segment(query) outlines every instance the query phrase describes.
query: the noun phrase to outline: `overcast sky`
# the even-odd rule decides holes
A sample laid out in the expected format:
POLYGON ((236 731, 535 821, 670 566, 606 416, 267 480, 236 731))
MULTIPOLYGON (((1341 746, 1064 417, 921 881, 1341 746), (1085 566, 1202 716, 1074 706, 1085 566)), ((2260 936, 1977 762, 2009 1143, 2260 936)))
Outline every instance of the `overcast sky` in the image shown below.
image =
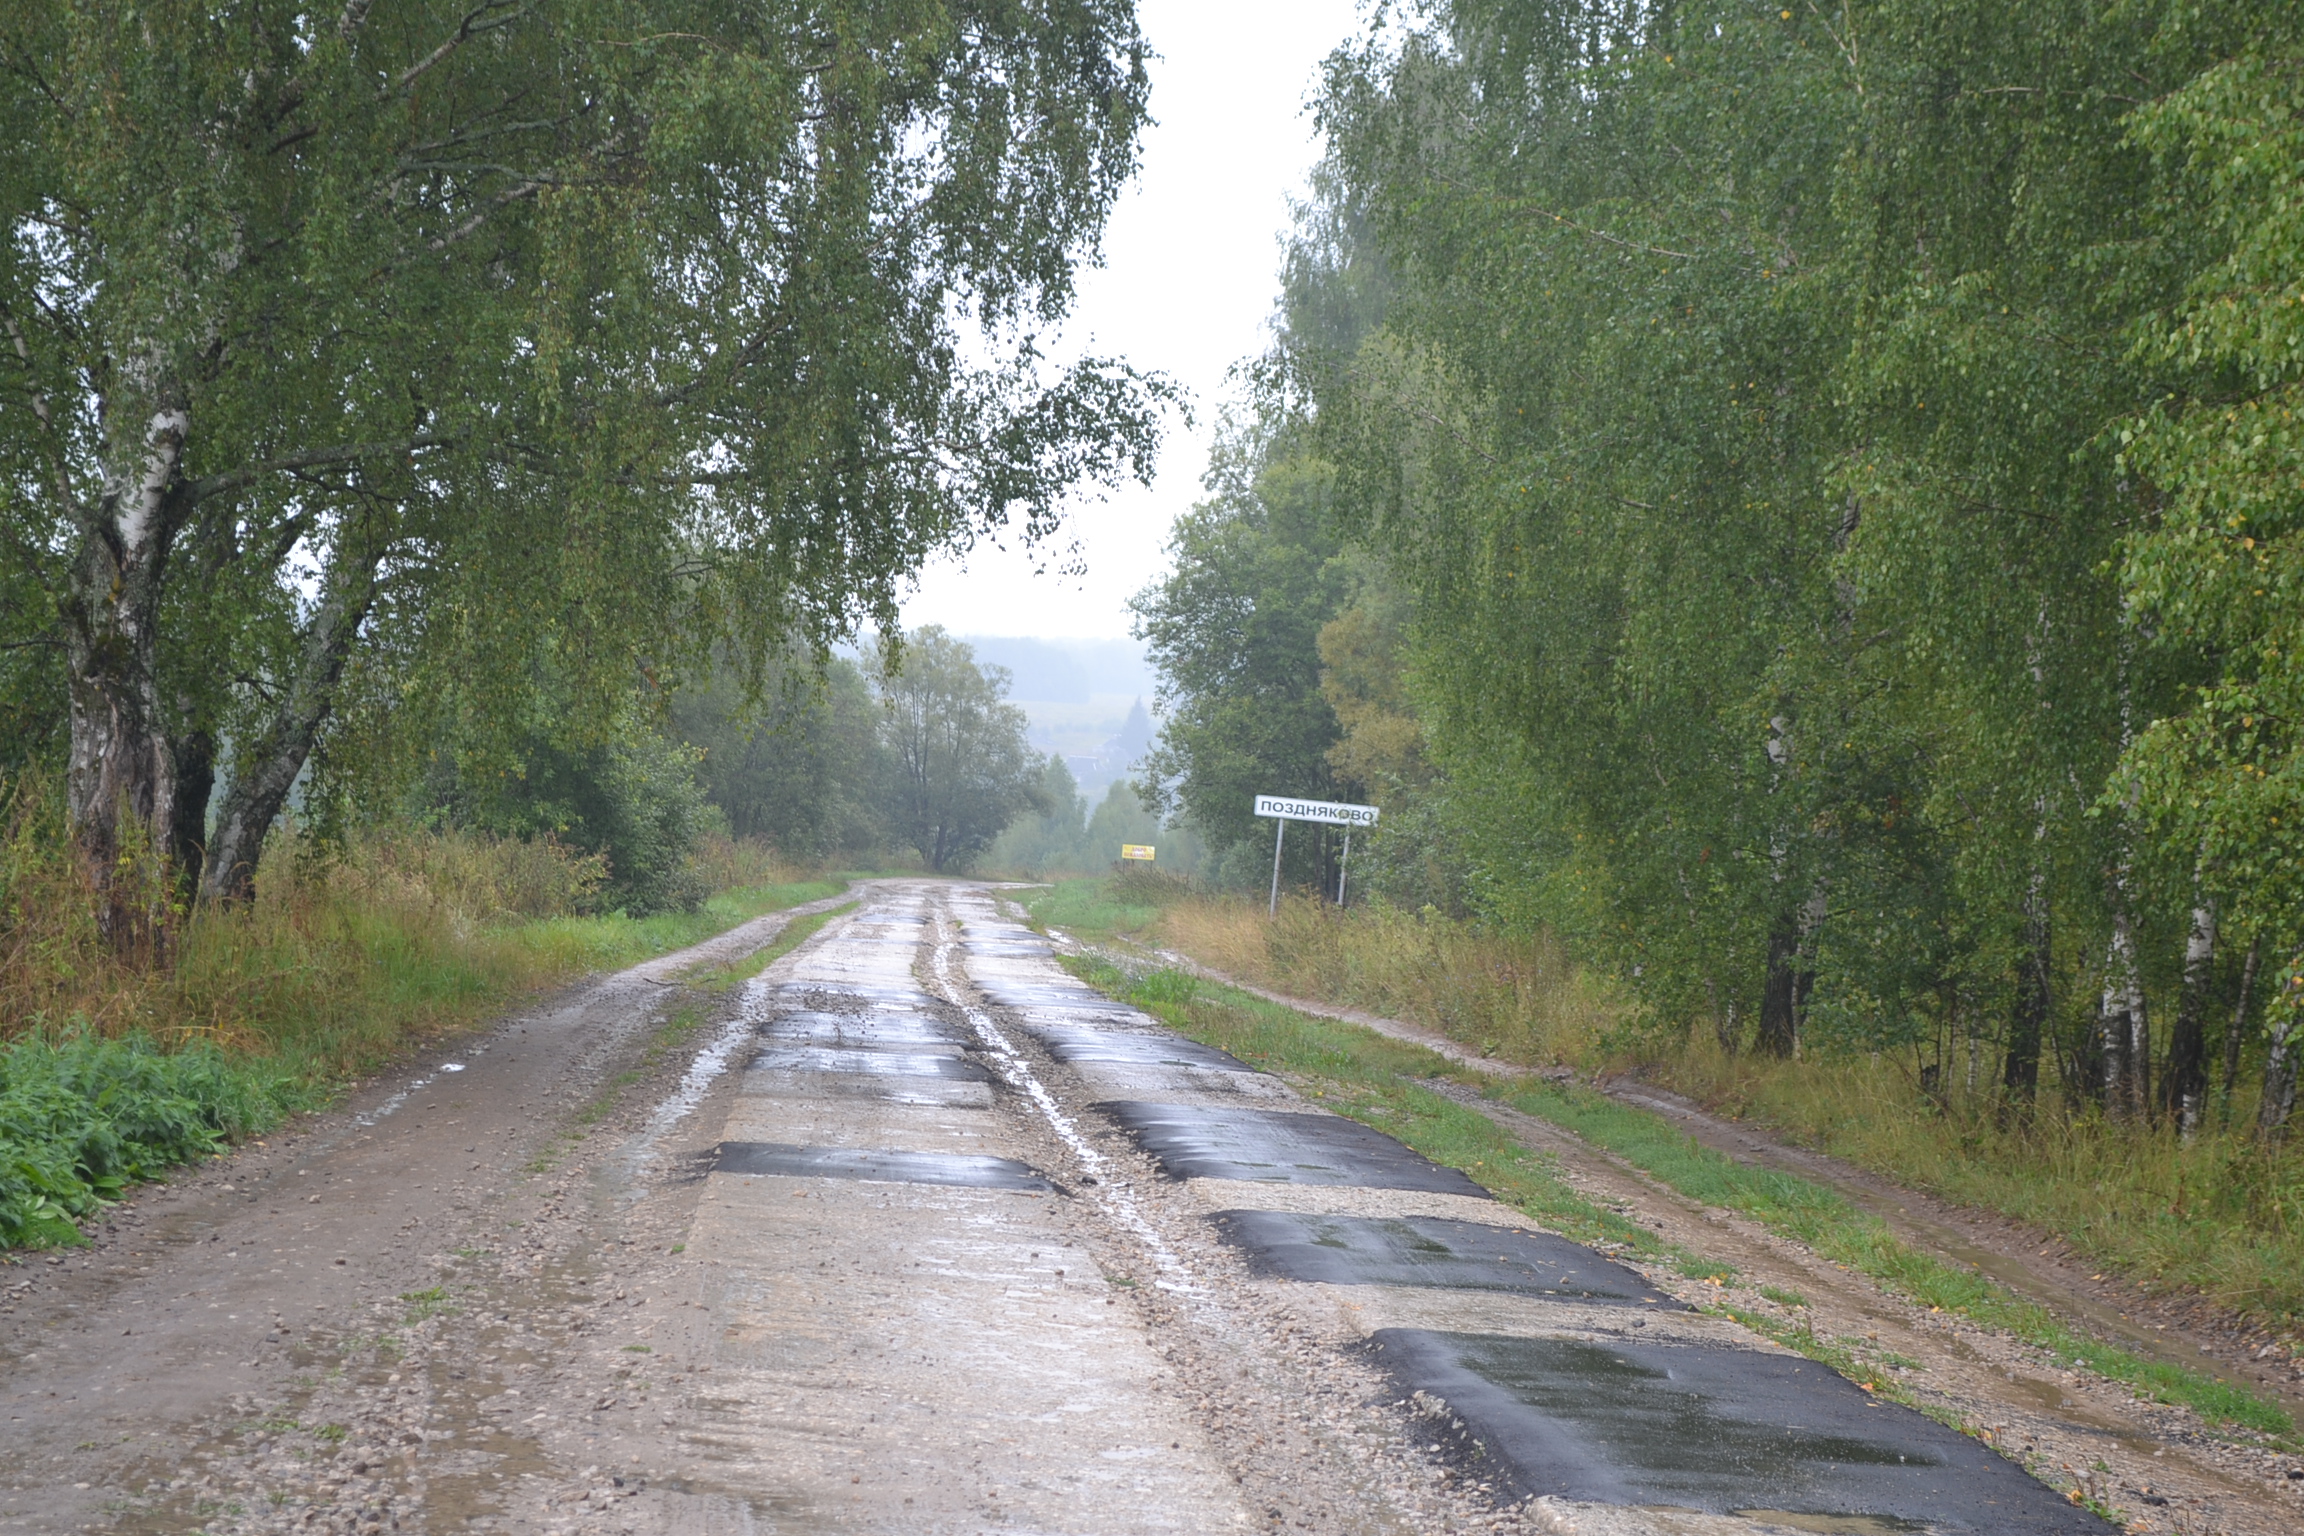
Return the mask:
POLYGON ((1179 380, 1195 398, 1195 427, 1172 427, 1152 490, 1132 486, 1103 503, 1076 507, 1071 525, 1088 562, 1086 577, 1036 576, 1022 552, 982 546, 964 562, 942 561, 927 571, 904 611, 907 625, 938 623, 958 633, 1118 638, 1129 632, 1125 600, 1162 570, 1168 526, 1197 496, 1211 429, 1226 400, 1226 369, 1264 346, 1290 197, 1300 194, 1318 149, 1305 108, 1322 58, 1360 26, 1355 0, 1141 0, 1138 15, 1158 57, 1151 66, 1153 127, 1145 134, 1139 178, 1117 208, 1107 233, 1105 268, 1085 274, 1080 304, 1058 351, 1112 354, 1179 380))

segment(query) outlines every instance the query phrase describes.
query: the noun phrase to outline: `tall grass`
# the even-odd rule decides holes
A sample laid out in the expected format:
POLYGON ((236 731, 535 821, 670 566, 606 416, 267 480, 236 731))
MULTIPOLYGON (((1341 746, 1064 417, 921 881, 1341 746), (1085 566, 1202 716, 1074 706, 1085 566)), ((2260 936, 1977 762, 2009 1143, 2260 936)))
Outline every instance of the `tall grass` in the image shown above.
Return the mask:
POLYGON ((1165 907, 1152 932, 1171 947, 1219 970, 1274 991, 1360 1009, 1426 1026, 1499 1060, 1523 1066, 1590 1059, 1621 1012, 1606 992, 1546 935, 1506 935, 1464 922, 1377 905, 1341 910, 1305 898, 1286 899, 1273 919, 1261 903, 1200 896, 1165 907))
POLYGON ((71 1239, 70 1219, 157 1166, 265 1124, 433 1037, 464 1027, 543 987, 688 944, 766 910, 837 893, 840 882, 806 877, 757 844, 707 843, 696 859, 700 879, 723 888, 696 911, 641 918, 591 912, 605 864, 557 845, 451 832, 385 829, 326 852, 285 833, 270 844, 255 900, 232 908, 175 910, 161 966, 115 956, 97 932, 95 891, 67 842, 57 799, 37 780, 16 783, 0 806, 0 1244, 71 1239), (114 1134, 114 1124, 176 1127, 166 1135, 114 1134))

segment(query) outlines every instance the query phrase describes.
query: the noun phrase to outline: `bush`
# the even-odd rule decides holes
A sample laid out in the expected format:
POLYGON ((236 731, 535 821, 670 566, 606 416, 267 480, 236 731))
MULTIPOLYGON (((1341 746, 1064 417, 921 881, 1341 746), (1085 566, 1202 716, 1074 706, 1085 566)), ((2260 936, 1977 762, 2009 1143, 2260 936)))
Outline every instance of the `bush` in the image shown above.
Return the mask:
POLYGON ((56 1043, 23 1039, 0 1049, 0 1246, 78 1242, 75 1219, 120 1196, 126 1186, 171 1166, 216 1153, 237 1136, 268 1128, 311 1097, 291 1077, 227 1057, 211 1044, 166 1053, 148 1036, 140 1033, 111 1040, 83 1033, 56 1043))
POLYGON ((697 750, 644 729, 625 739, 579 748, 562 747, 540 737, 524 745, 518 771, 449 767, 431 793, 453 823, 480 831, 532 841, 552 840, 604 860, 604 876, 586 910, 622 910, 634 916, 695 910, 709 889, 689 867, 689 857, 703 837, 726 826, 696 781, 697 750))

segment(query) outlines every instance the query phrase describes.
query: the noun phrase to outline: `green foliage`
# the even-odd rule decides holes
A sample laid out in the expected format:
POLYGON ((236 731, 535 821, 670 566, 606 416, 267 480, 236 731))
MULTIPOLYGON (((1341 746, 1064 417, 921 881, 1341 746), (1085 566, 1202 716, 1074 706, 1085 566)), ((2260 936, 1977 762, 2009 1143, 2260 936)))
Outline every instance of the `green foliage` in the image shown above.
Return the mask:
MULTIPOLYGON (((2266 28, 2287 51, 2258 47, 2217 65, 2139 114, 2133 132, 2168 172, 2161 217, 2170 228, 2190 228, 2207 247, 2176 302, 2138 322, 2138 356, 2182 383, 2174 393, 2120 427, 2124 465, 2160 491, 2158 517, 2128 537, 2120 574, 2130 602, 2174 644, 2206 646, 2216 657, 2216 672, 2183 707, 2152 723, 2133 747, 2115 796, 2134 796, 2169 844, 2197 853, 2247 921, 2267 933, 2283 959, 2304 949, 2304 693, 2304 490, 2304 190, 2304 38, 2293 19, 2266 28)), ((2283 1006, 2275 1026, 2286 1081, 2268 1084, 2268 1108, 2293 1092, 2295 1012, 2304 962, 2282 965, 2283 1006)))
MULTIPOLYGON (((894 623, 901 584, 931 556, 1005 527, 1029 539, 1049 533, 1071 488, 1146 472, 1167 387, 1102 358, 1050 371, 1035 336, 1062 318, 1135 156, 1149 82, 1128 0, 766 6, 729 0, 578 0, 547 6, 372 0, 320 15, 298 0, 11 6, 0 20, 0 485, 0 592, 5 592, 10 707, 52 709, 74 688, 79 829, 105 861, 121 783, 154 845, 171 846, 179 770, 197 791, 221 742, 224 800, 210 842, 228 886, 253 869, 261 839, 310 756, 357 780, 494 725, 517 739, 539 670, 563 684, 574 737, 605 736, 637 672, 704 662, 717 642, 758 658, 798 637, 820 657, 864 620, 894 623)), ((185 853, 200 843, 200 792, 185 810, 185 853)), ((47 715, 23 740, 51 743, 65 722, 47 715)))
MULTIPOLYGON (((2234 1010, 2248 939, 2279 925, 2298 880, 2283 796, 2281 519, 2294 512, 2297 40, 2256 6, 1879 0, 1832 12, 1720 3, 1664 8, 1462 0, 1335 55, 1318 109, 1332 149, 1293 257, 1258 437, 1322 466, 1322 516, 1290 539, 1297 562, 1330 561, 1338 531, 1377 559, 1324 632, 1321 687, 1341 731, 1329 762, 1388 799, 1376 888, 1562 934, 1624 984, 1659 1029, 1705 1021, 1726 1045, 1942 1051, 1956 1033, 1994 1036, 2012 1097, 2046 1078, 2115 1115, 2205 1102, 2208 1020, 2234 1010)), ((1211 515, 1180 523, 1180 554, 1211 515)))
POLYGON ((544 735, 531 739, 516 768, 459 772, 439 793, 447 812, 456 823, 519 838, 549 837, 606 860, 606 878, 595 900, 600 908, 644 916, 663 911, 694 911, 710 891, 688 867, 689 857, 715 817, 696 780, 697 751, 641 725, 619 739, 584 748, 563 747, 544 735))
POLYGON ((1007 827, 986 853, 985 861, 989 868, 1037 879, 1055 872, 1079 874, 1095 868, 1088 844, 1088 805, 1062 755, 1051 753, 1042 768, 1040 787, 1041 807, 1020 816, 1007 827))
POLYGON ((874 650, 875 682, 882 706, 881 743, 886 761, 882 809, 891 836, 917 849, 924 864, 940 873, 970 866, 1020 814, 1048 809, 1042 798, 1047 765, 1028 749, 1024 711, 1005 702, 1006 669, 978 667, 969 646, 931 625, 895 643, 884 637, 874 650))
MULTIPOLYGON (((1327 755, 1339 736, 1335 716, 1320 691, 1319 632, 1337 611, 1346 581, 1335 559, 1340 546, 1325 522, 1329 474, 1292 436, 1247 434, 1221 448, 1206 480, 1210 496, 1177 521, 1171 541, 1174 571, 1132 600, 1137 631, 1162 675, 1161 700, 1166 713, 1158 744, 1143 764, 1138 797, 1163 820, 1186 819, 1217 850, 1261 847, 1264 867, 1270 868, 1273 824, 1251 812, 1258 793, 1337 799, 1344 792, 1327 755)), ((1336 839, 1320 828, 1303 824, 1287 844, 1284 879, 1332 887, 1336 839)))
POLYGON ((125 1186, 222 1150, 229 1140, 267 1128, 315 1099, 311 1088, 269 1064, 238 1061, 205 1044, 167 1053, 142 1034, 108 1039, 84 1033, 55 1041, 25 1038, 0 1047, 0 1247, 74 1244, 83 1241, 74 1222, 120 1196, 125 1186))
POLYGON ((782 658, 763 680, 758 703, 748 702, 736 672, 723 662, 704 682, 677 695, 671 713, 681 738, 701 752, 696 772, 707 797, 724 815, 733 836, 764 839, 791 859, 817 861, 878 848, 882 840, 873 793, 884 771, 878 758, 877 713, 860 670, 846 658, 833 658, 820 672, 793 658, 782 658))

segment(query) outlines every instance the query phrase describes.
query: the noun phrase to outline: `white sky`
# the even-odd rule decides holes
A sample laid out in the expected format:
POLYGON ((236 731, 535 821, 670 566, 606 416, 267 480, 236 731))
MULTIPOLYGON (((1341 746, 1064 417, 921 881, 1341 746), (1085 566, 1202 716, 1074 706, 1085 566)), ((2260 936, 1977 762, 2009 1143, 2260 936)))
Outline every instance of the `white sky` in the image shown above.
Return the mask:
POLYGON ((1196 421, 1189 433, 1172 421, 1153 488, 1130 485, 1106 501, 1076 506, 1068 534, 1079 539, 1088 569, 1084 577, 1033 576, 1033 561, 1019 550, 980 546, 964 563, 944 559, 929 568, 903 610, 907 627, 935 622, 961 634, 1123 638, 1129 631, 1125 600, 1165 568, 1168 526, 1197 497, 1212 430, 1227 399, 1226 370, 1262 348, 1278 280, 1281 233, 1318 150, 1306 105, 1322 59, 1360 25, 1354 0, 1139 0, 1139 20, 1153 47, 1151 111, 1137 182, 1119 203, 1107 231, 1104 268, 1084 274, 1079 304, 1055 355, 1100 352, 1173 377, 1191 393, 1196 421))

